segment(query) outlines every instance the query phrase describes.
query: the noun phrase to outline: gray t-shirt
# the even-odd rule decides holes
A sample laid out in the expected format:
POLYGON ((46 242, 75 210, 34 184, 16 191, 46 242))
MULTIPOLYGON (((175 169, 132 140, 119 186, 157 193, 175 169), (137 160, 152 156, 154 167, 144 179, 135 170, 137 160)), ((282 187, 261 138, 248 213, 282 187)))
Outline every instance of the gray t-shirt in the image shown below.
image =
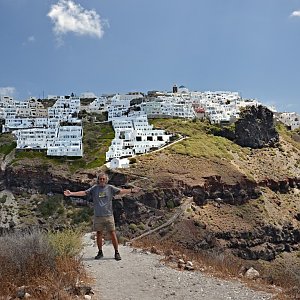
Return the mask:
POLYGON ((99 185, 95 185, 85 191, 86 193, 91 195, 94 206, 94 215, 97 216, 111 216, 113 215, 112 202, 113 197, 117 194, 122 190, 114 186, 107 184, 103 187, 99 185))

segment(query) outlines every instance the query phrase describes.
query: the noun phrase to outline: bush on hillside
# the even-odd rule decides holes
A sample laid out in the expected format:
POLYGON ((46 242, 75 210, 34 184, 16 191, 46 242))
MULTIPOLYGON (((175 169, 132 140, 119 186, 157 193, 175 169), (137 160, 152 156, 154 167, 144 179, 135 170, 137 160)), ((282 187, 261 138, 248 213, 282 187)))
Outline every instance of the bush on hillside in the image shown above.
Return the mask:
POLYGON ((7 199, 7 195, 3 195, 0 199, 0 203, 4 204, 5 203, 7 199))
POLYGON ((81 207, 83 208, 79 208, 70 215, 72 216, 70 216, 72 220, 71 223, 72 225, 76 225, 84 223, 90 223, 92 218, 93 213, 93 209, 90 207, 81 207))
POLYGON ((30 232, 20 232, 4 236, 0 238, 0 275, 2 290, 6 284, 8 286, 12 285, 19 286, 29 284, 32 278, 37 278, 43 275, 44 272, 53 271, 55 267, 55 253, 53 248, 49 243, 45 235, 39 231, 34 231, 30 232))
POLYGON ((37 208, 43 217, 47 217, 51 216, 55 213, 63 213, 63 196, 61 195, 55 195, 53 196, 48 198, 41 201, 37 208))
POLYGON ((15 142, 13 134, 10 133, 0 134, 0 153, 4 154, 5 155, 9 154, 12 150, 16 148, 16 142, 15 142))
POLYGON ((74 257, 80 254, 80 253, 82 249, 81 234, 80 230, 76 230, 68 229, 62 232, 50 233, 48 235, 48 239, 50 244, 53 248, 55 252, 55 256, 68 257, 74 257))
POLYGON ((78 255, 79 254, 81 235, 77 232, 68 231, 49 235, 39 230, 27 230, 27 231, 4 235, 0 239, 0 295, 7 299, 14 299, 19 287, 25 287, 25 292, 29 293, 33 299, 66 299, 74 299, 74 295, 67 291, 73 291, 79 279, 85 279, 84 269, 78 255))

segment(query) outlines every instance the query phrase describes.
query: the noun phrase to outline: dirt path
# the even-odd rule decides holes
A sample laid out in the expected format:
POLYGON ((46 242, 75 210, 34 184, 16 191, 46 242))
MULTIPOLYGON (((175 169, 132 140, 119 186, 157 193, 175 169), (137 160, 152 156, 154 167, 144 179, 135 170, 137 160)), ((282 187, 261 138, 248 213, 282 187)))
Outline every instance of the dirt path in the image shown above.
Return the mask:
POLYGON ((83 261, 88 271, 95 280, 93 288, 96 293, 93 299, 102 300, 151 300, 174 299, 197 300, 195 299, 210 300, 222 300, 226 299, 237 300, 253 300, 272 299, 272 295, 264 292, 254 291, 237 281, 228 281, 217 279, 197 271, 182 271, 173 269, 164 265, 160 256, 126 246, 120 246, 119 250, 122 257, 121 261, 115 261, 113 257, 114 252, 111 244, 106 243, 103 248, 104 258, 100 260, 93 260, 98 250, 86 236, 86 245, 84 249, 83 261))
POLYGON ((172 217, 163 224, 138 236, 132 239, 131 240, 131 241, 135 241, 146 236, 158 231, 164 228, 169 226, 173 223, 178 219, 180 215, 184 214, 187 208, 191 206, 192 200, 193 200, 192 197, 186 197, 183 199, 183 203, 180 206, 176 208, 176 211, 172 217))

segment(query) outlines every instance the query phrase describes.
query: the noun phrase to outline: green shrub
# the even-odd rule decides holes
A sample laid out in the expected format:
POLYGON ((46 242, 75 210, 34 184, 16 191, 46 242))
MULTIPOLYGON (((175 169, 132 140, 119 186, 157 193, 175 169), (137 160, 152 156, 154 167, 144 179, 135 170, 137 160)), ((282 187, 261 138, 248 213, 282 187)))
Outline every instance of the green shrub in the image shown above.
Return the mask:
POLYGON ((4 204, 5 203, 7 199, 7 195, 3 195, 0 199, 0 203, 4 204))
POLYGON ((137 161, 138 160, 134 157, 130 157, 132 158, 129 158, 129 163, 132 164, 136 163, 137 161))
POLYGON ((136 224, 132 223, 129 225, 129 229, 135 232, 136 232, 138 228, 136 224))
POLYGON ((48 239, 50 244, 53 248, 56 256, 62 256, 62 257, 66 256, 71 257, 78 256, 81 251, 83 246, 82 243, 82 233, 78 230, 77 230, 68 229, 61 232, 49 233, 48 234, 48 239))
POLYGON ((145 230, 145 225, 143 223, 139 223, 137 226, 137 228, 141 230, 145 230))
POLYGON ((42 201, 41 202, 37 207, 38 211, 40 212, 43 217, 47 217, 51 216, 55 213, 57 212, 60 214, 62 214, 63 209, 64 211, 63 202, 63 196, 61 195, 54 195, 56 196, 49 197, 49 198, 42 201))
POLYGON ((175 206, 174 201, 170 199, 171 200, 168 200, 166 204, 169 209, 173 209, 175 206))
POLYGON ((71 216, 72 221, 72 225, 76 224, 85 223, 83 222, 90 223, 92 215, 93 215, 93 209, 90 207, 84 207, 82 208, 78 208, 71 216))
POLYGON ((20 210, 19 208, 19 216, 21 217, 25 217, 30 215, 33 213, 27 208, 23 208, 23 206, 20 210))
POLYGON ((45 150, 39 151, 29 150, 18 150, 20 151, 16 151, 15 160, 26 159, 24 158, 31 159, 37 159, 35 158, 42 159, 47 159, 46 156, 46 152, 45 150))
POLYGON ((16 142, 11 142, 13 143, 2 145, 0 147, 0 153, 3 153, 5 155, 9 154, 12 150, 16 148, 16 142))

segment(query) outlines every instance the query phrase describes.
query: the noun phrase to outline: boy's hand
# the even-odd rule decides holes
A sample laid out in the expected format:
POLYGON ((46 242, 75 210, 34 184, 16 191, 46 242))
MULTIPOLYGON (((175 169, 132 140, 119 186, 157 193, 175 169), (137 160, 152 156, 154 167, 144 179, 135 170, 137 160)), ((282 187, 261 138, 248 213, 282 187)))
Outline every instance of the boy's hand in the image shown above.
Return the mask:
POLYGON ((132 187, 131 189, 131 193, 137 193, 141 191, 142 189, 138 187, 132 187))

